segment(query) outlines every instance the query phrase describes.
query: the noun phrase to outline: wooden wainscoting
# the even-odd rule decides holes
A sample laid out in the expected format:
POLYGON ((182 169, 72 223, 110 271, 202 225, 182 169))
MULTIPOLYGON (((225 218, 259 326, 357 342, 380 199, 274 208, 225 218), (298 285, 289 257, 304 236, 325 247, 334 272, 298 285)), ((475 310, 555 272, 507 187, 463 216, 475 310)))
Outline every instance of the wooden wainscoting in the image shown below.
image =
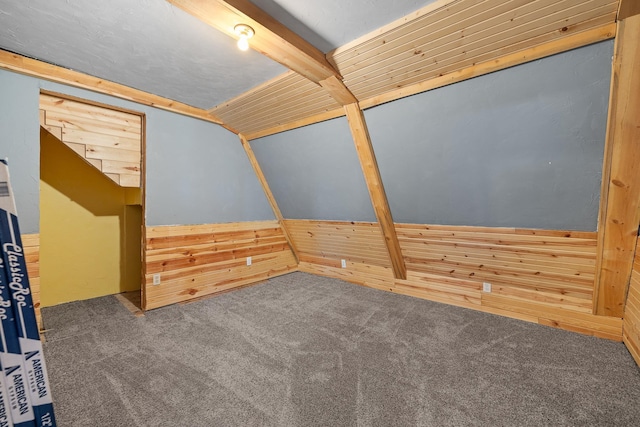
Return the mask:
MULTIPOLYGON (((561 232, 538 230, 521 230, 502 228, 459 227, 423 225, 397 224, 398 233, 407 266, 413 273, 413 279, 420 280, 421 272, 479 283, 487 282, 492 284, 492 292, 489 296, 500 295, 542 302, 557 307, 588 313, 592 313, 592 299, 596 252, 596 233, 561 232)), ((469 298, 469 302, 480 303, 480 294, 469 298)))
POLYGON ((297 264, 280 226, 277 221, 179 226, 146 227, 146 259, 145 280, 142 305, 145 310, 156 308, 174 303, 188 300, 257 282, 296 270, 297 264), (154 274, 160 274, 161 284, 153 285, 154 274), (246 257, 252 257, 251 266, 247 265, 246 257))
POLYGON ((300 271, 342 279, 351 282, 369 286, 386 288, 393 279, 391 264, 380 228, 377 223, 304 220, 284 220, 285 225, 298 252, 300 271), (344 258, 347 268, 341 268, 341 262, 344 258))
POLYGON ((40 276, 39 253, 40 243, 39 238, 39 234, 22 234, 21 236, 27 268, 35 313, 39 329, 42 330, 42 321, 40 305, 40 276))
POLYGON ((299 252, 300 260, 299 270, 342 279, 351 282, 384 290, 478 310, 619 341, 622 339, 622 318, 592 315, 594 279, 596 256, 596 232, 588 232, 402 224, 395 224, 407 270, 407 280, 394 280, 381 231, 376 223, 288 220, 284 222, 299 252), (483 282, 491 283, 491 293, 483 292, 483 282), (341 268, 341 259, 347 260, 347 268, 341 268))
POLYGON ((622 319, 592 315, 597 236, 595 232, 590 232, 474 227, 396 224, 398 235, 409 273, 406 281, 397 281, 394 291, 525 320, 582 333, 620 341, 622 319), (483 283, 491 283, 491 292, 483 292, 483 283))
POLYGON ((640 366, 640 244, 637 244, 636 249, 630 285, 627 298, 625 309, 623 327, 623 341, 636 361, 640 366))

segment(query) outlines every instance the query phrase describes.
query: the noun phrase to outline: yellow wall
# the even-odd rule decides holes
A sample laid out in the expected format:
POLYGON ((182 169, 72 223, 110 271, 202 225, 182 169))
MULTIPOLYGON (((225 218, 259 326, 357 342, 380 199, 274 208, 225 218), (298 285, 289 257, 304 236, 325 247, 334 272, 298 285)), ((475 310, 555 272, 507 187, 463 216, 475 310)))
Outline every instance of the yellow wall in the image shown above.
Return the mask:
POLYGON ((140 264, 141 208, 137 206, 126 206, 128 199, 126 192, 49 133, 41 129, 40 233, 41 306, 50 306, 62 303, 140 289, 140 264))
POLYGON ((121 292, 132 290, 139 290, 143 281, 142 270, 142 261, 141 239, 142 231, 141 227, 142 223, 142 207, 139 205, 128 205, 124 206, 125 228, 125 248, 124 267, 125 286, 121 292))

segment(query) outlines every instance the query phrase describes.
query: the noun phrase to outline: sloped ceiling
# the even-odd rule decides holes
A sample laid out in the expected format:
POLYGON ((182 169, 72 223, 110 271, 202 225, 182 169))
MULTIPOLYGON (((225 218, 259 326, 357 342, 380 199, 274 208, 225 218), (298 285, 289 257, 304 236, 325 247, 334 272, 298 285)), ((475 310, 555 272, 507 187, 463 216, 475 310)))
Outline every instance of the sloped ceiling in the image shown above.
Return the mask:
POLYGON ((0 48, 155 94, 199 108, 209 108, 262 82, 285 71, 284 67, 253 51, 239 52, 233 40, 194 17, 162 0, 111 0, 107 1, 57 0, 39 0, 21 1, 1 0, 0 5, 0 48))
MULTIPOLYGON (((236 48, 234 40, 164 0, 121 0, 99 1, 65 0, 32 0, 28 1, 0 0, 0 48, 128 86, 203 109, 209 109, 287 71, 283 66, 253 51, 241 52, 236 48)), ((433 0, 351 0, 347 2, 338 0, 261 0, 253 2, 324 52, 339 46, 433 0)))
MULTIPOLYGON (((499 69, 508 61, 512 65, 613 37, 618 6, 618 0, 439 0, 328 53, 327 58, 341 75, 345 86, 359 102, 361 108, 365 108, 499 69)), ((344 115, 343 103, 299 75, 284 74, 253 90, 216 107, 212 112, 227 125, 252 139, 315 122, 344 115)))
POLYGON ((326 53, 391 22, 435 1, 434 0, 295 0, 253 0, 252 2, 302 37, 321 51, 326 53))
POLYGON ((226 128, 252 139, 345 114, 342 106, 358 101, 361 109, 501 68, 505 57, 511 65, 614 37, 619 0, 351 0, 243 0, 114 0, 105 3, 74 0, 40 0, 22 1, 0 0, 0 48, 157 95, 186 104, 180 107, 181 113, 223 123, 226 128), (233 27, 238 23, 250 23, 258 28, 251 44, 255 51, 240 52, 235 46, 233 27))

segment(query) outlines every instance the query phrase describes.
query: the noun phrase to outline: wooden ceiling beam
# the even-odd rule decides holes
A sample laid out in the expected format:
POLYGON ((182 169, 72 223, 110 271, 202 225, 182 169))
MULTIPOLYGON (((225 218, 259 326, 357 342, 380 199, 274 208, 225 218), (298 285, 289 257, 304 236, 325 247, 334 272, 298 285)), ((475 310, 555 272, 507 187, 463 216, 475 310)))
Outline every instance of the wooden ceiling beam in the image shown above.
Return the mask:
POLYGON ((319 82, 319 83, 329 94, 332 97, 339 103, 344 106, 350 104, 354 103, 358 101, 354 95, 348 90, 342 81, 335 76, 331 76, 326 79, 319 82))
POLYGON ((222 120, 205 110, 136 89, 120 84, 47 63, 2 50, 0 50, 0 68, 14 72, 38 78, 107 95, 187 116, 223 125, 222 120))
POLYGON ((328 61, 325 54, 248 0, 167 0, 167 1, 211 26, 236 39, 238 37, 233 30, 237 24, 243 24, 251 26, 255 33, 249 42, 251 48, 301 75, 326 89, 328 93, 342 105, 355 102, 355 97, 345 86, 339 73, 328 61))
POLYGON ((254 36, 249 40, 250 47, 313 81, 317 83, 333 75, 340 76, 326 59, 323 53, 282 24, 247 0, 167 0, 172 4, 196 17, 204 22, 237 40, 234 28, 237 24, 245 24, 251 26, 255 32, 254 36))

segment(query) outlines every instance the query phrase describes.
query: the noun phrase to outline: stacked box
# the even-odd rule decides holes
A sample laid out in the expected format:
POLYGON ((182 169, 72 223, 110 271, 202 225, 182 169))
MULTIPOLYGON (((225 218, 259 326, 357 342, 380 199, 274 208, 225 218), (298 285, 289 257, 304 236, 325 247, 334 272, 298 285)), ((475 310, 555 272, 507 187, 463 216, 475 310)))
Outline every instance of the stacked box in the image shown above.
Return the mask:
POLYGON ((19 341, 11 297, 7 284, 7 278, 4 260, 0 256, 0 347, 0 363, 2 367, 2 380, 5 387, 4 394, 8 403, 8 415, 12 421, 9 425, 29 427, 35 426, 34 414, 28 390, 28 385, 24 367, 24 360, 19 341))
MULTIPOLYGON (((2 301, 8 311, 12 309, 12 315, 23 364, 23 373, 26 377, 26 397, 30 401, 35 420, 35 424, 39 427, 51 427, 56 426, 49 383, 31 293, 14 200, 10 185, 8 167, 5 161, 0 161, 0 241, 2 245, 2 256, 4 263, 4 287, 8 294, 7 299, 2 301)), ((3 363, 5 373, 9 381, 9 367, 3 363)), ((5 355, 11 355, 15 353, 5 352, 5 355)), ((14 417, 14 424, 19 425, 14 417)))
POLYGON ((4 372, 2 368, 2 364, 0 362, 0 427, 9 427, 14 426, 11 416, 10 412, 8 396, 7 390, 5 382, 5 377, 4 372))

